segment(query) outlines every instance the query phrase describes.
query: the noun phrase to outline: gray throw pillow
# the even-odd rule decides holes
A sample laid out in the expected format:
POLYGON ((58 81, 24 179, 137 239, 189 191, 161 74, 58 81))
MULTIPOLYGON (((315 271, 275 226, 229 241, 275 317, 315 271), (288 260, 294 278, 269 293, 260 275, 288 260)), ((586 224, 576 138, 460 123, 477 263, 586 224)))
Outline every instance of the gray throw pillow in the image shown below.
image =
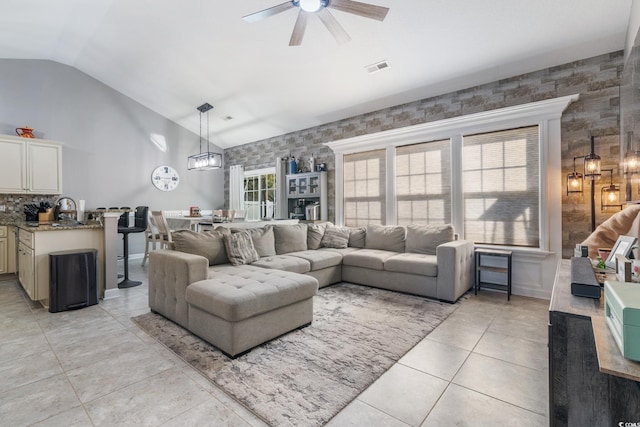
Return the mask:
POLYGON ((366 226, 365 249, 377 249, 396 252, 405 252, 405 229, 401 226, 384 226, 372 224, 366 226))
POLYGON ((435 255, 437 246, 454 240, 454 229, 452 224, 446 224, 442 225, 411 225, 407 226, 406 246, 406 252, 435 255))
POLYGON ((254 247, 253 242, 249 233, 245 231, 224 235, 224 240, 227 253, 230 262, 234 265, 240 265, 251 264, 251 263, 259 260, 259 256, 254 247))
POLYGON ((293 225, 274 225, 275 244, 276 254, 284 254, 292 252, 303 251, 307 250, 307 224, 295 224, 293 225))
POLYGON ((307 246, 309 250, 313 250, 321 248, 321 242, 325 232, 325 230, 328 226, 332 226, 332 224, 328 222, 324 223, 312 224, 307 224, 308 229, 307 234, 307 246))
POLYGON ((364 248, 365 246, 366 228, 362 227, 355 227, 350 229, 350 233, 348 245, 349 247, 358 248, 364 248))
POLYGON ((348 228, 338 227, 327 227, 321 242, 322 247, 342 249, 347 247, 349 240, 350 231, 348 228))
POLYGON ((199 233, 189 230, 179 230, 172 232, 173 248, 178 251, 202 256, 208 259, 210 265, 224 264, 229 263, 224 241, 224 236, 230 232, 225 229, 216 229, 218 230, 199 233))
POLYGON ((276 256, 275 243, 275 239, 272 225, 265 225, 264 227, 246 228, 231 228, 231 232, 234 233, 245 231, 251 236, 255 250, 260 257, 276 256))

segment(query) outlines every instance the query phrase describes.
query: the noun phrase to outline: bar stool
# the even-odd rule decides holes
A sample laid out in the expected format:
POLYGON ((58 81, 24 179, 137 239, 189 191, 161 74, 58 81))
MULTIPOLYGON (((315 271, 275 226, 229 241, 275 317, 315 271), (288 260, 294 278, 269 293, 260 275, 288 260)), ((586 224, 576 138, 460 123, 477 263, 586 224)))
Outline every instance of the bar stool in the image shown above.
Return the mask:
POLYGON ((118 288, 128 288, 140 285, 143 282, 130 280, 128 276, 128 255, 129 251, 128 246, 128 237, 130 233, 142 233, 147 229, 148 223, 148 206, 137 206, 134 216, 134 227, 128 227, 128 212, 125 213, 127 222, 127 226, 121 227, 119 219, 118 232, 119 233, 123 234, 124 254, 124 279, 118 284, 118 288))

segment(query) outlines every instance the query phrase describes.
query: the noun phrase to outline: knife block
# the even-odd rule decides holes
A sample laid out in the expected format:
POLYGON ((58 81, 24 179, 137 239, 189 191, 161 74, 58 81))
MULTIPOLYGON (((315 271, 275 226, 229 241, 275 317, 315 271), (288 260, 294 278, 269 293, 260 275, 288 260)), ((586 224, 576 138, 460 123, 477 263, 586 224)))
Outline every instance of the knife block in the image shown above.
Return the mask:
POLYGON ((45 212, 39 212, 38 215, 38 220, 39 224, 49 224, 53 223, 54 219, 54 215, 53 210, 52 208, 47 208, 45 212))

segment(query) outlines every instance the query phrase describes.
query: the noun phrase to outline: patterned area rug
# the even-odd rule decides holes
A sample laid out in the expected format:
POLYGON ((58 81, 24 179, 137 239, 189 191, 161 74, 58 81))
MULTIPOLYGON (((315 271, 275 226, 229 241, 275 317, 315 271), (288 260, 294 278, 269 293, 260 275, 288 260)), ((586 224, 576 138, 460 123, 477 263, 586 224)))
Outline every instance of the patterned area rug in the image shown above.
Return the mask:
POLYGON ((310 326, 287 334, 253 349, 248 353, 234 360, 227 358, 216 348, 160 315, 149 313, 133 318, 140 327, 167 347, 263 420, 274 426, 320 426, 327 422, 455 310, 459 304, 441 303, 419 297, 346 283, 322 288, 314 298, 314 320, 310 326))

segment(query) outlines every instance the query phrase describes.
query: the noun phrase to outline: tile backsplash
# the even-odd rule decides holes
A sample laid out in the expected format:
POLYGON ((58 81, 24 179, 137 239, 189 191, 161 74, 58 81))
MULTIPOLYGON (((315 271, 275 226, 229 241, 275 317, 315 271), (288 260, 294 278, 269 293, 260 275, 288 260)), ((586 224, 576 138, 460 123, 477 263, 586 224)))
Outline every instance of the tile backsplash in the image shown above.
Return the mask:
POLYGON ((7 221, 24 220, 25 216, 23 209, 24 205, 33 203, 38 205, 42 202, 49 202, 52 207, 54 205, 59 196, 55 195, 18 194, 0 194, 0 217, 0 222, 7 221), (1 210, 2 205, 4 207, 4 211, 1 210))

